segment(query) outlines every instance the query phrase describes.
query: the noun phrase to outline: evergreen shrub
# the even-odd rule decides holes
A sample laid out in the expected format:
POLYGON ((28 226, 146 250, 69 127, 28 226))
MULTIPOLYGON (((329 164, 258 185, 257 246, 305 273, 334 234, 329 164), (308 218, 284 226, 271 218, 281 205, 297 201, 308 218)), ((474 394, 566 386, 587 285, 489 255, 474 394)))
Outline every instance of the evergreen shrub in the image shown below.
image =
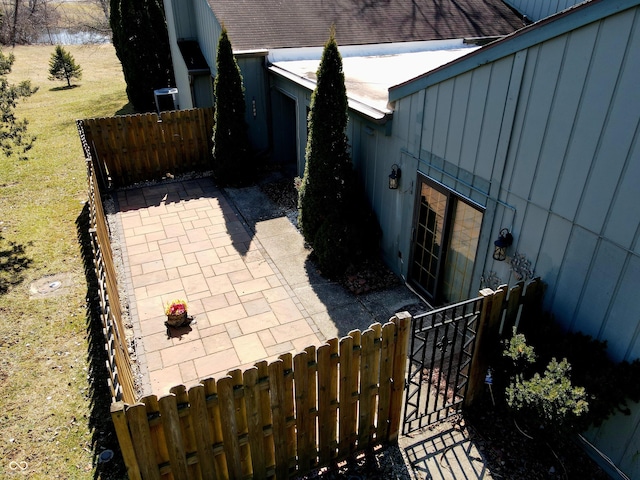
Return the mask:
POLYGON ((610 416, 618 412, 629 413, 628 401, 640 402, 640 359, 630 362, 614 362, 607 353, 607 344, 580 332, 567 332, 548 314, 521 326, 519 334, 515 332, 511 339, 505 341, 502 353, 503 362, 496 358, 496 388, 504 388, 507 403, 512 407, 523 422, 536 423, 555 433, 579 432, 584 431, 592 425, 599 425, 610 416))
POLYGON ((236 186, 249 183, 254 179, 256 167, 250 152, 245 113, 246 107, 242 75, 232 50, 232 45, 224 26, 219 39, 216 62, 217 72, 214 84, 214 89, 216 101, 214 117, 213 140, 213 175, 219 185, 224 186, 236 186))
POLYGON ((378 254, 380 231, 377 220, 366 198, 353 169, 346 132, 348 117, 348 103, 341 58, 335 38, 335 33, 333 29, 325 46, 317 73, 317 85, 312 95, 308 124, 305 171, 299 190, 299 224, 306 242, 313 247, 318 264, 323 275, 334 278, 344 273, 350 265, 357 264, 366 258, 378 254))

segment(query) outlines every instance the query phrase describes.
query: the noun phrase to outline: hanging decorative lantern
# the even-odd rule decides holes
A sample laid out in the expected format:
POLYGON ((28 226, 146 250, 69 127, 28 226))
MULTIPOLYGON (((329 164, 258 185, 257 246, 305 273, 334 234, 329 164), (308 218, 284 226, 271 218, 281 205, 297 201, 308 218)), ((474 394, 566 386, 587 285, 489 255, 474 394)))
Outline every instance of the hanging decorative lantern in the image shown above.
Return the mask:
POLYGON ((399 180, 401 177, 401 170, 397 164, 393 164, 395 165, 392 165, 392 171, 390 175, 389 176, 389 189, 397 189, 399 185, 399 180))
POLYGON ((506 251, 509 246, 513 243, 513 237, 507 228, 503 228, 500 232, 498 239, 494 243, 495 247, 493 255, 493 258, 498 261, 504 261, 506 258, 506 251))

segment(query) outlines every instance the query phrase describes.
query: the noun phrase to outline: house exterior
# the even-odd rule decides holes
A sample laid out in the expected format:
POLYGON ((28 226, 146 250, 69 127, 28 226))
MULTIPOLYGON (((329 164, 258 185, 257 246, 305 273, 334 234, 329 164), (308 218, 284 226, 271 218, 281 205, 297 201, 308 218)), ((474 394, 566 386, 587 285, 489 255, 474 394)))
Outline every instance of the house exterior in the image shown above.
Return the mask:
MULTIPOLYGON (((521 256, 546 283, 545 305, 567 329, 578 330, 608 342, 608 350, 613 359, 632 361, 640 357, 640 242, 640 88, 640 9, 637 1, 603 1, 582 5, 539 22, 426 75, 390 89, 390 101, 394 103, 394 138, 398 138, 396 162, 409 172, 417 171, 416 184, 431 206, 443 196, 447 198, 446 221, 451 202, 468 204, 483 216, 478 229, 476 252, 468 256, 473 262, 472 286, 479 286, 479 277, 497 276, 501 282, 514 282, 518 269, 492 259, 492 241, 505 226, 515 238, 507 253, 521 256)), ((617 416, 585 436, 631 478, 640 478, 640 409, 636 404, 631 417, 617 416)), ((398 198, 398 212, 408 212, 395 232, 419 231, 421 206, 410 211, 416 192, 408 191, 408 198, 398 198)), ((411 265, 406 269, 409 280, 424 260, 415 255, 426 242, 418 235, 403 242, 413 244, 411 265)), ((458 251, 454 230, 448 247, 458 251)))
MULTIPOLYGON (((346 1, 324 6, 328 11, 313 11, 316 17, 335 21, 344 61, 350 109, 348 132, 353 160, 383 231, 382 250, 388 265, 431 303, 449 303, 470 297, 480 288, 540 276, 547 285, 545 305, 567 329, 578 330, 608 342, 608 352, 618 361, 640 358, 640 146, 640 0, 595 0, 546 16, 566 7, 557 2, 554 11, 537 10, 541 20, 525 27, 515 14, 498 2, 476 15, 461 14, 465 19, 492 15, 496 23, 492 31, 478 30, 479 21, 467 25, 437 12, 411 13, 409 2, 361 21, 362 10, 348 10, 346 1), (513 238, 505 261, 494 260, 495 241, 507 231, 513 238), (399 189, 387 188, 392 167, 401 169, 399 189), (503 37, 487 45, 461 40, 470 37, 503 37), (403 79, 381 78, 395 71, 409 75, 403 79), (373 79, 362 78, 370 62, 373 79), (431 34, 419 29, 431 21, 431 34), (385 86, 382 98, 375 87, 385 86), (422 73, 410 69, 424 64, 422 73), (393 59, 407 63, 393 67, 393 59), (443 35, 432 34, 440 25, 443 35)), ((195 39, 212 74, 221 21, 225 22, 245 79, 248 121, 254 147, 291 162, 298 174, 303 172, 307 110, 314 85, 314 63, 318 61, 329 28, 303 30, 304 21, 312 6, 304 1, 294 3, 301 8, 267 26, 244 17, 278 18, 276 2, 180 1, 165 0, 181 107, 192 107, 205 80, 189 70, 177 44, 195 39), (253 15, 233 16, 232 4, 237 11, 251 11, 253 15)), ((640 406, 635 405, 631 417, 621 415, 584 434, 595 455, 612 476, 640 478, 640 406)))
MULTIPOLYGON (((213 105, 213 81, 217 43, 224 22, 243 76, 250 140, 256 153, 274 151, 291 156, 295 153, 281 143, 282 135, 270 127, 279 121, 278 111, 280 107, 287 109, 288 99, 277 96, 272 100, 274 93, 267 70, 267 53, 277 50, 291 58, 301 55, 318 58, 329 35, 330 27, 335 24, 339 45, 383 44, 469 37, 490 37, 508 34, 522 26, 521 18, 499 0, 468 0, 463 3, 451 1, 418 5, 410 0, 394 0, 391 5, 387 2, 359 5, 349 0, 318 2, 314 0, 297 0, 284 3, 278 0, 165 0, 164 2, 180 108, 205 107, 213 105), (200 54, 185 53, 185 44, 195 41, 199 46, 200 54), (197 69, 192 67, 193 56, 200 58, 197 69), (209 69, 200 66, 203 60, 209 69), (300 47, 308 47, 303 53, 300 47), (272 119, 272 108, 276 121, 272 119)), ((304 154, 288 160, 304 166, 304 154)))

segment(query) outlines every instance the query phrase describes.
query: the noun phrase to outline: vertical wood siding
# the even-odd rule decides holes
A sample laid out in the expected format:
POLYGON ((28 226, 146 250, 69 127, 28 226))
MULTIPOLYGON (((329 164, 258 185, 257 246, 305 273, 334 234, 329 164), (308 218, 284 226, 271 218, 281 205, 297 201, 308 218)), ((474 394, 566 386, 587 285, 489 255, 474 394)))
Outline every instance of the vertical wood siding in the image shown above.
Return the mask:
POLYGON ((190 38, 195 37, 195 26, 193 22, 192 1, 164 0, 164 8, 168 29, 174 76, 178 90, 178 103, 181 108, 193 108, 193 102, 191 96, 190 85, 188 75, 188 70, 177 44, 177 39, 190 38))
MULTIPOLYGON (((618 360, 637 358, 640 354, 640 323, 634 318, 632 328, 627 325, 629 320, 611 312, 640 311, 640 300, 634 296, 622 298, 618 293, 640 254, 637 234, 640 217, 640 202, 632 200, 632 190, 640 178, 638 131, 640 96, 637 86, 640 68, 640 35, 636 11, 630 10, 529 48, 523 66, 513 124, 507 126, 509 134, 506 162, 502 170, 498 164, 500 137, 510 119, 506 115, 510 85, 518 73, 514 54, 438 84, 399 101, 394 120, 404 126, 398 117, 410 114, 407 131, 413 121, 421 121, 415 113, 424 97, 424 116, 419 147, 410 135, 403 139, 404 148, 427 163, 433 155, 465 172, 490 181, 497 198, 516 209, 493 206, 490 197, 485 202, 489 209, 495 208, 496 216, 492 224, 482 226, 495 233, 503 226, 513 227, 515 242, 510 253, 521 252, 531 261, 535 271, 551 285, 546 298, 547 306, 560 313, 564 324, 602 339, 623 328, 627 333, 622 338, 609 339, 612 355, 618 360)), ((490 258, 483 270, 494 270, 506 282, 511 274, 506 263, 494 263, 490 258)))
MULTIPOLYGON (((191 0, 193 3, 194 15, 196 26, 196 31, 194 35, 198 40, 200 48, 211 70, 213 76, 217 75, 216 68, 216 61, 217 45, 222 29, 211 8, 206 0, 191 0)), ((234 43, 232 37, 230 42, 234 43)))
MULTIPOLYGON (((618 361, 640 358, 640 295, 640 203, 638 199, 640 176, 640 54, 640 10, 635 7, 561 35, 439 83, 396 102, 394 133, 397 147, 407 152, 406 158, 419 158, 419 169, 426 172, 436 163, 459 179, 465 176, 489 182, 480 250, 491 250, 493 238, 502 227, 512 227, 515 241, 508 254, 523 253, 548 286, 544 304, 568 328, 582 331, 608 343, 611 356, 618 361), (421 124, 419 135, 413 134, 415 124, 421 124)), ((612 421, 589 433, 588 438, 616 461, 619 467, 632 477, 639 476, 640 405, 630 417, 612 421)), ((494 272, 504 281, 514 281, 508 262, 494 262, 488 253, 484 262, 479 253, 480 272, 494 272)), ((412 198, 404 198, 404 209, 413 209, 412 198)), ((408 231, 402 241, 411 244, 408 231)))

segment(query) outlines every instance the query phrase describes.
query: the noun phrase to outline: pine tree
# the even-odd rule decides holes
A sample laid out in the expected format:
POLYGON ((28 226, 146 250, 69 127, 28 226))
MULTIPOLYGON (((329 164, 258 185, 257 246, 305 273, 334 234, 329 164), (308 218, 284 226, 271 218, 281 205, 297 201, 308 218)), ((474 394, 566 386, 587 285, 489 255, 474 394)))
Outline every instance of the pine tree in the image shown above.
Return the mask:
POLYGON ((19 99, 29 97, 37 91, 37 87, 32 87, 30 81, 25 80, 16 85, 9 83, 6 77, 11 71, 15 58, 13 54, 5 55, 0 51, 0 149, 5 156, 9 157, 17 153, 19 159, 23 160, 27 159, 26 152, 30 150, 37 137, 27 134, 27 129, 28 121, 25 119, 20 120, 15 117, 15 108, 19 99))
POLYGON ((168 34, 164 12, 161 0, 111 0, 110 21, 116 53, 122 65, 123 72, 127 86, 127 95, 131 103, 137 111, 151 111, 155 110, 154 90, 174 85, 173 72, 171 60, 168 34))
POLYGON ((81 79, 82 73, 82 69, 75 61, 72 55, 61 46, 57 45, 54 52, 52 53, 49 65, 49 80, 67 80, 67 87, 71 87, 71 79, 81 79))
POLYGON ((250 154, 245 113, 246 108, 242 76, 238 65, 232 51, 232 46, 228 36, 227 30, 223 27, 218 44, 216 64, 217 72, 214 84, 214 92, 216 100, 214 119, 213 138, 213 174, 217 182, 221 185, 237 185, 248 182, 253 179, 254 167, 250 154))
POLYGON ((342 274, 350 264, 357 264, 378 250, 379 227, 353 171, 346 132, 348 117, 348 103, 341 57, 335 38, 335 32, 332 27, 329 39, 325 46, 317 73, 317 85, 312 95, 308 124, 308 135, 305 170, 299 193, 299 224, 306 242, 312 246, 321 270, 326 276, 335 277, 342 274))

